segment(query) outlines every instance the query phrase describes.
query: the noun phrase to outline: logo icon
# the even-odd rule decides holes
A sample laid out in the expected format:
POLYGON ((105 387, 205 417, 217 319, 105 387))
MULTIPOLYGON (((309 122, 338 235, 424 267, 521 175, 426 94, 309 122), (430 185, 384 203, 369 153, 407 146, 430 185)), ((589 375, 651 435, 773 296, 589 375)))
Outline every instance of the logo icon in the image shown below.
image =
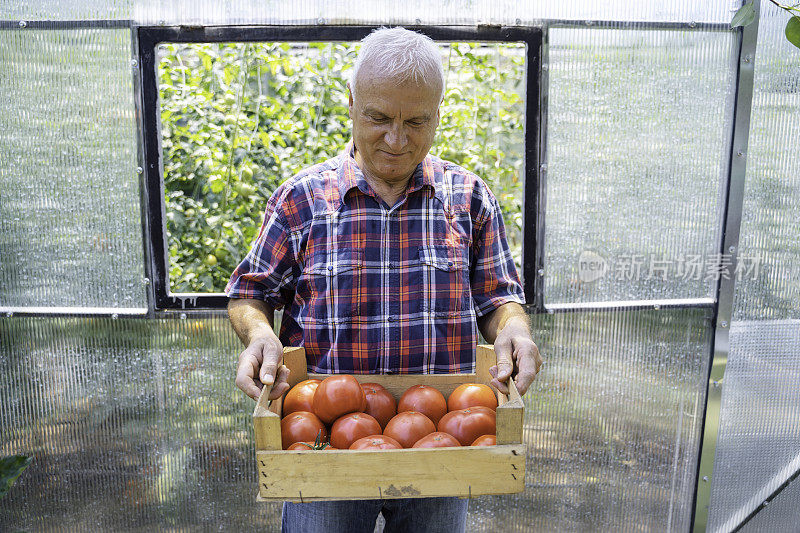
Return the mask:
POLYGON ((608 271, 608 265, 605 259, 597 253, 588 250, 581 252, 579 259, 578 271, 580 281, 586 283, 591 283, 604 276, 608 271))

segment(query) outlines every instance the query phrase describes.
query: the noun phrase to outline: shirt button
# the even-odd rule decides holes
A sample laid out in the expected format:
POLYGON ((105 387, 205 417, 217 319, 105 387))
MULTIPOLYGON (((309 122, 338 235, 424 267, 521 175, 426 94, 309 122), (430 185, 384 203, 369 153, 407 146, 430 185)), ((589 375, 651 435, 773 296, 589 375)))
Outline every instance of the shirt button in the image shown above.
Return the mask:
POLYGON ((328 271, 332 271, 333 269, 333 267, 331 266, 329 266, 327 267, 328 271))
POLYGON ((390 262, 388 264, 388 268, 392 269, 396 268, 395 267, 394 263, 390 262))
POLYGON ((388 322, 392 322, 394 321, 394 317, 390 316, 386 318, 388 322))
POLYGON ((453 266, 453 262, 452 261, 448 261, 448 266, 451 267, 453 266))

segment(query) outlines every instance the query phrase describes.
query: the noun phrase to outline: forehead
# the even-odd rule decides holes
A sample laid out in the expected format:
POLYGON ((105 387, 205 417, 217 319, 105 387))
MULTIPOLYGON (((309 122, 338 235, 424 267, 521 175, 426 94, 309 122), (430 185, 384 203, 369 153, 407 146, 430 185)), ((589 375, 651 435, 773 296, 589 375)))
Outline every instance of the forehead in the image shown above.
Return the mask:
POLYGON ((385 112, 420 113, 434 113, 439 106, 439 88, 423 84, 419 85, 410 80, 404 83, 399 83, 395 80, 385 79, 358 82, 356 91, 353 97, 353 103, 357 106, 385 112))
POLYGON ((423 82, 418 84, 412 80, 400 81, 395 77, 376 74, 370 70, 363 69, 367 72, 360 71, 356 82, 356 89, 353 97, 355 105, 364 108, 368 107, 378 110, 399 110, 405 113, 412 112, 432 112, 438 108, 441 90, 439 86, 432 86, 423 82))

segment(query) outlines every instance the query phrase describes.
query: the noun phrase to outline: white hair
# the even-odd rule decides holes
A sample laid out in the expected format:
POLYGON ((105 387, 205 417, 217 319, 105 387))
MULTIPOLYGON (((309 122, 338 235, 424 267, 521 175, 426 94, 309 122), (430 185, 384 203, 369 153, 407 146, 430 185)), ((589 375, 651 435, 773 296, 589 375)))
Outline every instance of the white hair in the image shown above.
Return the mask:
POLYGON ((426 85, 434 87, 438 84, 441 89, 440 101, 444 93, 444 71, 439 48, 431 38, 401 27, 389 28, 382 27, 375 30, 362 40, 362 45, 357 57, 350 79, 350 90, 354 97, 357 77, 362 67, 367 63, 374 74, 391 78, 401 83, 412 81, 418 85, 426 85))

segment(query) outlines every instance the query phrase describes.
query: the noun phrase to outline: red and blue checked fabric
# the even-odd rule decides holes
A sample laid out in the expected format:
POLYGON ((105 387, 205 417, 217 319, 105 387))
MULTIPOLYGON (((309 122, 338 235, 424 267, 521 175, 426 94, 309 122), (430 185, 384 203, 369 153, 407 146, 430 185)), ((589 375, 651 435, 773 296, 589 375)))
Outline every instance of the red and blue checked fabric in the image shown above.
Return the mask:
POLYGON ((353 159, 352 141, 340 155, 307 169, 280 185, 267 204, 263 225, 250 251, 234 272, 225 290, 230 298, 257 298, 284 312, 279 337, 285 346, 305 346, 310 370, 321 373, 430 373, 473 372, 478 331, 475 319, 508 302, 524 303, 522 288, 508 248, 499 205, 483 181, 474 174, 429 154, 415 170, 405 196, 392 207, 379 200, 353 159))

